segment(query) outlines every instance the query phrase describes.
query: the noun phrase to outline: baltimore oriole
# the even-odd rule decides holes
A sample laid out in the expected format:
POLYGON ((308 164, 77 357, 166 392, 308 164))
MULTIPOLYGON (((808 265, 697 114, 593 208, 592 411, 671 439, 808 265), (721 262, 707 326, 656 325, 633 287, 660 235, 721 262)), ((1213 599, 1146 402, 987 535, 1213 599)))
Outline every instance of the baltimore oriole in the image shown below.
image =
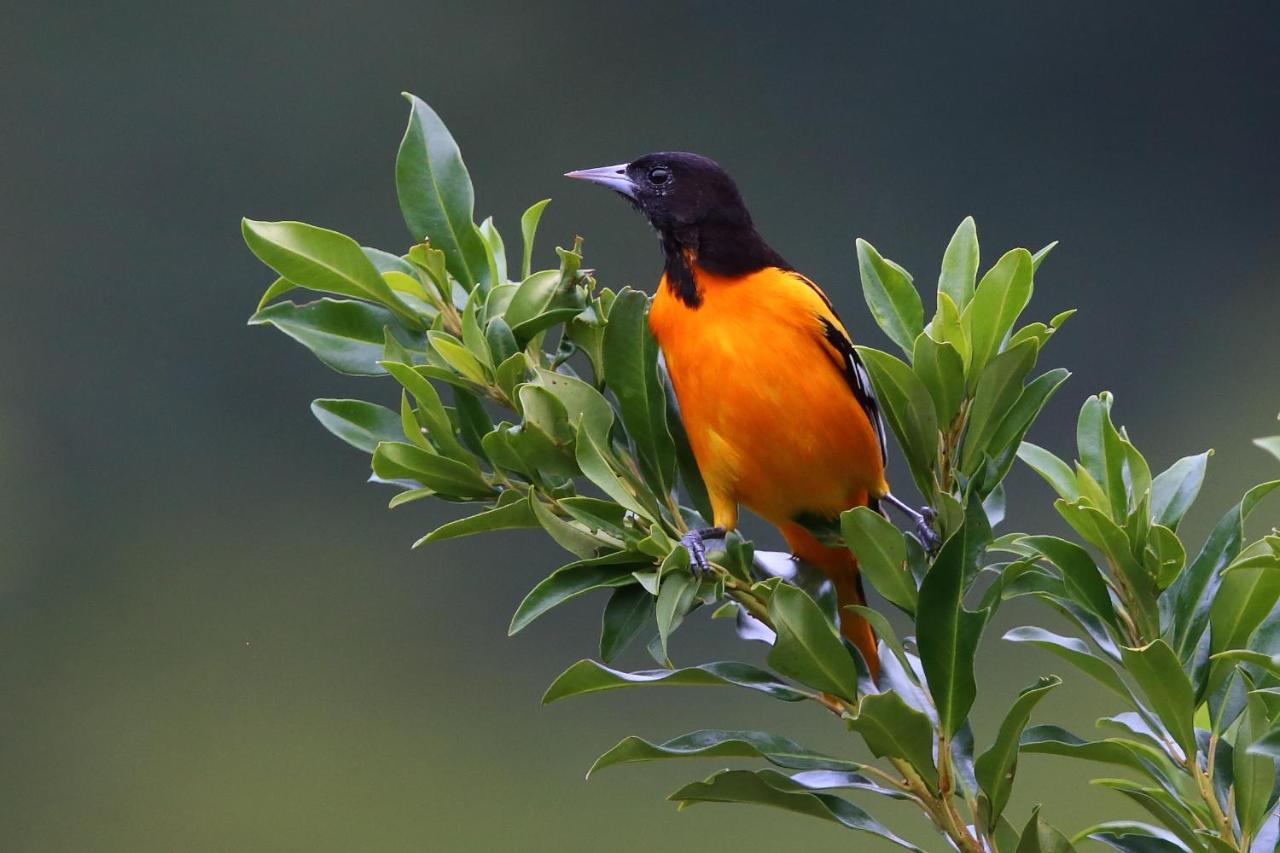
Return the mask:
POLYGON ((793 555, 820 568, 832 582, 840 605, 841 632, 859 649, 873 673, 879 670, 875 636, 867 622, 843 607, 865 602, 856 559, 848 549, 823 545, 802 522, 835 520, 846 509, 885 501, 909 514, 927 543, 935 538, 927 512, 916 512, 893 496, 885 479, 886 446, 883 420, 867 373, 828 298, 814 282, 799 273, 761 238, 733 180, 715 161, 691 153, 666 152, 647 155, 627 164, 567 173, 617 191, 643 213, 657 232, 664 258, 664 270, 649 312, 649 325, 662 351, 692 451, 711 500, 714 527, 691 532, 684 540, 696 567, 706 568, 703 540, 720 537, 736 527, 740 503, 780 529, 793 555))

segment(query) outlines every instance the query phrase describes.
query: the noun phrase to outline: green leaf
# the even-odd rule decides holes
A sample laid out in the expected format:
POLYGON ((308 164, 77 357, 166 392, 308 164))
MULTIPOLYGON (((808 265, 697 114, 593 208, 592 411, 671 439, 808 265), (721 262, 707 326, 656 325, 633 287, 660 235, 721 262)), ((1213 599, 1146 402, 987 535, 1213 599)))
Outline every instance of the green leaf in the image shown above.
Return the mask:
POLYGON ((782 774, 768 770, 755 771, 729 770, 719 772, 705 781, 686 785, 667 798, 684 806, 699 802, 744 803, 766 805, 836 823, 847 828, 875 834, 909 850, 920 850, 897 836, 857 806, 836 796, 811 790, 782 774))
POLYGON ((660 512, 646 500, 642 500, 640 494, 624 477, 617 467, 612 453, 588 427, 585 422, 579 422, 575 444, 575 458, 583 474, 611 498, 633 512, 653 522, 660 521, 660 512))
POLYGON ((382 361, 378 364, 394 377, 414 398, 418 405, 418 415, 432 441, 440 452, 471 467, 476 467, 471 453, 461 445, 455 433, 454 427, 435 388, 422 372, 423 368, 417 368, 404 364, 386 361, 382 361))
POLYGON ((491 282, 495 285, 505 283, 508 278, 506 256, 504 243, 492 217, 487 217, 478 227, 481 237, 485 244, 489 258, 489 266, 491 274, 491 282))
POLYGON ((1276 760, 1263 750, 1254 751, 1250 747, 1267 736, 1271 727, 1263 700, 1255 691, 1248 696, 1245 711, 1233 742, 1233 773, 1236 814, 1243 832, 1250 837, 1256 834, 1268 816, 1277 779, 1276 760))
POLYGON ((769 615, 778 636, 767 658, 769 665, 781 673, 811 687, 850 700, 856 696, 857 670, 852 657, 817 604, 802 590, 787 584, 781 584, 775 590, 769 602, 769 615))
MULTIPOLYGON (((1059 242, 1055 240, 1046 245, 1032 255, 1033 270, 1037 271, 1045 258, 1049 255, 1059 242)), ((1060 323, 1059 317, 1063 316, 1061 314, 1054 318, 1055 322, 1053 324, 1055 329, 1060 323)), ((1062 312, 1068 316, 1075 311, 1062 312)))
POLYGON ((1273 436, 1254 439, 1253 443, 1258 447, 1269 453, 1280 460, 1280 436, 1273 436))
POLYGON ((1173 798, 1163 787, 1145 786, 1126 779, 1093 779, 1091 783, 1123 794, 1145 809, 1191 850, 1202 850, 1202 838, 1191 828, 1197 824, 1197 816, 1183 803, 1173 798))
POLYGON ((591 560, 570 564, 558 569, 540 582, 529 592, 516 609, 509 627, 508 635, 513 636, 552 608, 592 590, 617 587, 634 583, 632 572, 647 565, 642 560, 634 559, 630 562, 599 564, 591 560))
POLYGON ((1024 249, 1014 249, 1004 255, 982 278, 976 289, 973 299, 963 311, 962 323, 967 316, 971 334, 970 383, 975 385, 983 370, 994 355, 1024 309, 1031 296, 1033 268, 1031 254, 1024 249))
POLYGON ((1076 477, 1069 465, 1051 452, 1030 442, 1023 441, 1018 448, 1017 456, 1044 479, 1064 500, 1073 501, 1081 497, 1076 477))
POLYGON ((748 664, 733 662, 716 662, 683 669, 664 669, 629 672, 618 671, 591 660, 581 660, 571 666, 549 686, 543 698, 543 703, 547 704, 564 698, 607 690, 636 686, 736 686, 763 693, 773 698, 790 702, 813 698, 815 694, 792 687, 768 672, 748 664))
POLYGON ((841 514, 841 531, 850 549, 858 559, 861 572, 882 596, 909 614, 914 614, 917 596, 915 581, 906 567, 906 544, 902 533, 881 514, 866 507, 858 507, 841 514))
POLYGON ((960 468, 966 474, 973 474, 982 462, 983 456, 991 447, 991 440, 1007 414, 1023 392, 1023 380, 1035 364, 1038 348, 1032 343, 1023 343, 1015 348, 997 355, 989 364, 978 382, 970 412, 962 450, 960 468))
POLYGON ((860 346, 855 348, 869 372, 876 394, 886 418, 904 451, 917 484, 926 495, 932 492, 932 466, 937 453, 938 427, 934 405, 926 387, 907 364, 893 356, 875 349, 860 346))
POLYGON ((394 442, 382 442, 374 450, 372 464, 375 474, 385 479, 407 479, 415 481, 444 495, 465 499, 480 499, 494 496, 494 490, 477 469, 463 463, 409 444, 394 442))
POLYGON ((968 329, 961 319, 960 310, 946 293, 939 292, 937 312, 930 324, 929 336, 940 343, 949 343, 961 357, 967 369, 972 355, 968 329))
POLYGON ((341 233, 294 221, 268 222, 242 219, 242 234, 250 249, 265 263, 289 281, 298 286, 355 298, 373 300, 414 322, 414 316, 394 293, 357 242, 341 233))
POLYGON ((421 100, 409 93, 403 93, 411 105, 411 114, 396 160, 396 184, 402 215, 413 238, 418 241, 429 240, 432 247, 444 252, 448 272, 469 290, 479 283, 493 284, 485 244, 474 222, 474 194, 470 178, 455 141, 437 114, 421 100))
POLYGON ((548 507, 531 493, 529 498, 531 510, 539 523, 552 539, 568 551, 583 560, 595 557, 598 552, 610 543, 605 537, 588 532, 582 525, 560 518, 548 507))
POLYGON ((1027 385, 1001 420, 988 444, 990 455, 998 461, 997 475, 1001 480, 1008 473, 1022 440, 1044 407, 1070 375, 1070 371, 1058 367, 1041 375, 1027 385))
POLYGON ((399 419, 395 413, 383 406, 359 400, 341 399, 316 399, 311 405, 311 411, 320 423, 333 434, 352 446, 367 453, 372 453, 380 442, 398 440, 400 436, 399 419))
POLYGON ((936 790, 938 781, 933 759, 935 736, 933 727, 928 717, 906 703, 897 692, 886 692, 864 696, 859 705, 857 717, 846 721, 849 728, 862 736, 868 747, 876 757, 889 757, 905 759, 920 773, 932 790, 936 790))
POLYGON ((489 372, 479 359, 460 341, 447 333, 438 331, 430 331, 428 335, 428 340, 433 350, 458 374, 479 385, 487 385, 490 379, 489 372))
MULTIPOLYGON (((917 643, 929 690, 933 698, 943 732, 949 736, 955 733, 963 723, 976 695, 973 661, 979 639, 986 621, 986 612, 972 612, 964 608, 965 579, 976 572, 976 565, 969 565, 989 540, 989 529, 984 536, 971 519, 975 514, 971 508, 962 527, 946 541, 920 587, 916 616, 917 643)), ((983 513, 979 505, 975 513, 983 513)))
POLYGON ((537 382, 553 394, 571 415, 571 422, 582 422, 592 435, 603 441, 607 438, 614 421, 613 409, 603 395, 590 384, 575 377, 546 370, 537 370, 537 382))
POLYGON ((528 502, 522 498, 510 502, 472 516, 443 524, 414 543, 415 548, 426 544, 490 531, 538 527, 538 522, 528 502))
POLYGON ((1126 767, 1150 775, 1154 767, 1166 760, 1165 756, 1155 748, 1131 739, 1121 738, 1105 738, 1093 741, 1086 741, 1059 727, 1051 725, 1042 725, 1026 728, 1020 740, 1020 751, 1027 753, 1058 755, 1126 767))
POLYGON ((1041 677, 1036 685, 1026 688, 1021 692, 1001 724, 994 743, 991 748, 978 757, 975 763, 975 775, 989 805, 986 811, 988 828, 993 829, 1009 800, 1017 765, 1019 741, 1034 706, 1052 689, 1063 682, 1055 676, 1041 677))
POLYGON ((933 400, 938 424, 949 424, 957 413, 965 396, 964 373, 964 362, 956 348, 949 342, 937 342, 927 335, 922 334, 915 339, 912 357, 912 369, 924 384, 933 400))
POLYGON ((1040 818, 1037 805, 1022 832, 1015 853, 1075 853, 1075 849, 1065 836, 1040 818))
POLYGON ((677 562, 669 568, 664 560, 661 583, 656 604, 656 619, 659 636, 659 646, 664 660, 668 660, 668 645, 670 636, 682 621, 692 605, 699 583, 689 572, 682 570, 688 567, 688 552, 682 547, 678 547, 671 553, 677 562))
POLYGON ((976 224, 972 216, 967 216, 960 224, 952 236, 944 253, 938 284, 938 291, 946 294, 958 309, 964 310, 974 294, 976 276, 979 263, 979 247, 976 230, 976 224))
POLYGON ((1188 848, 1171 833, 1166 830, 1143 823, 1128 821, 1109 821, 1082 831, 1077 835, 1077 840, 1087 838, 1100 842, 1122 853, 1186 853, 1188 848))
POLYGON ((1193 715, 1196 707, 1195 692, 1177 656, 1164 640, 1157 640, 1138 649, 1124 647, 1120 649, 1126 670, 1138 685, 1152 709, 1186 755, 1192 754, 1195 750, 1193 715))
POLYGON ((1151 486, 1151 512, 1154 523, 1162 525, 1175 532, 1183 517, 1197 497, 1203 482, 1208 460, 1213 454, 1212 449, 1199 454, 1183 457, 1154 479, 1151 486))
POLYGON ((1063 575, 1064 585, 1068 596, 1111 627, 1117 627, 1114 609, 1104 577, 1088 551, 1073 543, 1053 536, 1029 536, 1018 540, 1020 544, 1033 548, 1060 569, 1063 575))
POLYGON ((1249 638, 1271 611, 1280 597, 1280 557, 1267 549, 1258 568, 1230 568, 1224 574, 1210 609, 1211 654, 1247 647, 1249 638))
POLYGON ((779 767, 798 770, 856 771, 863 765, 814 752, 789 739, 765 732, 752 731, 698 730, 658 744, 633 736, 627 737, 597 759, 588 772, 588 776, 603 768, 620 764, 644 762, 656 760, 713 757, 762 758, 779 767))
POLYGON ((523 241, 523 247, 521 273, 522 280, 527 278, 531 275, 532 257, 536 232, 544 210, 551 200, 545 199, 532 205, 522 214, 520 222, 523 241))
POLYGON ((865 240, 857 238, 856 247, 864 297, 873 316, 882 330, 910 356, 915 339, 923 331, 923 309, 920 297, 908 273, 896 264, 885 259, 865 240))
POLYGON ((640 463, 649 481, 659 493, 667 493, 674 487, 676 463, 675 446, 667 425, 665 390, 657 366, 659 348, 648 327, 647 318, 649 299, 644 293, 626 288, 618 294, 611 308, 603 342, 605 381, 618 400, 621 420, 635 444, 640 463))
POLYGON ((1030 644, 1050 652, 1067 661, 1098 682, 1126 699, 1130 699, 1131 695, 1124 683, 1109 663, 1093 653, 1083 640, 1059 635, 1038 627, 1026 626, 1012 629, 1002 637, 1006 641, 1030 644))
POLYGON ((655 599, 640 584, 616 588, 604 610, 600 642, 600 656, 605 663, 609 663, 628 646, 635 637, 653 624, 655 615, 655 599))
POLYGON ((272 325, 307 348, 326 365, 339 372, 351 375, 382 375, 386 371, 377 363, 383 358, 384 328, 393 327, 410 346, 420 346, 425 340, 419 333, 409 332, 401 327, 392 313, 383 308, 364 302, 323 298, 303 305, 287 302, 276 303, 255 314, 248 322, 252 325, 272 325))
POLYGON ((1088 399, 1082 407, 1078 422, 1077 435, 1080 463, 1102 487, 1109 503, 1097 507, 1118 522, 1123 522, 1128 512, 1129 502, 1124 473, 1125 455, 1120 436, 1111 420, 1112 397, 1107 391, 1088 399))
POLYGON ((1250 489, 1238 504, 1230 509, 1216 525, 1197 556, 1161 596, 1162 623, 1167 627, 1166 633, 1174 650, 1184 663, 1192 661, 1209 619, 1209 609, 1221 581, 1220 572, 1233 562, 1240 551, 1244 534, 1243 523, 1259 501, 1280 485, 1279 480, 1261 484, 1250 489))
POLYGON ((261 298, 254 312, 259 312, 275 299, 282 295, 295 289, 296 285, 283 277, 279 277, 270 285, 261 298))

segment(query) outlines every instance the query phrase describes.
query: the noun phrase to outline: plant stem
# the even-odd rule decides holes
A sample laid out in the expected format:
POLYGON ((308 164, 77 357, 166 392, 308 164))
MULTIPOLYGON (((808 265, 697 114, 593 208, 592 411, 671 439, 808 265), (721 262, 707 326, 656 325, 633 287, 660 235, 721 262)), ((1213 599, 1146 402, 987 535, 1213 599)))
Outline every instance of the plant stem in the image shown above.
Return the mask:
MULTIPOLYGON (((1200 791, 1202 799, 1208 807, 1216 824, 1216 828, 1222 840, 1236 850, 1244 850, 1248 848, 1238 845, 1231 827, 1230 819, 1226 815, 1217 800, 1213 790, 1211 777, 1205 772, 1201 770, 1194 752, 1185 759, 1185 767, 1195 780, 1200 791)), ((1209 757, 1206 762, 1210 762, 1214 759, 1209 757)), ((1211 742, 1211 748, 1217 744, 1211 742)))

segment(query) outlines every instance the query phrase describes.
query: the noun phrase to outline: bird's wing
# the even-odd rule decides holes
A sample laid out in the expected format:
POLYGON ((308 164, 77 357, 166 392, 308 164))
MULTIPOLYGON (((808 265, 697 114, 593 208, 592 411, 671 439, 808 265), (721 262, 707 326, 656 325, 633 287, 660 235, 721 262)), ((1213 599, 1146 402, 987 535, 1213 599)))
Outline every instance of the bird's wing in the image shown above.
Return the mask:
POLYGON ((887 443, 884 419, 867 371, 827 296, 812 280, 792 271, 791 275, 800 280, 819 297, 825 309, 818 318, 825 341, 840 359, 842 371, 849 388, 875 430, 883 464, 887 464, 887 443))

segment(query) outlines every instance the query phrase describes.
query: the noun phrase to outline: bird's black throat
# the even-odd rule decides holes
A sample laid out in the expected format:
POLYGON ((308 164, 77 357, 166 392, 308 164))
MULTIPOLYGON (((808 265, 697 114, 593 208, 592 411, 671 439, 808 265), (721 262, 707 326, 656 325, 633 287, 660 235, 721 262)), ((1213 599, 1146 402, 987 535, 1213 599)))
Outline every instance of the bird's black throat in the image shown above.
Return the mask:
POLYGON ((676 297, 691 309, 699 307, 702 299, 696 280, 696 269, 704 270, 712 275, 731 277, 747 275, 771 267, 792 270, 791 265, 767 244, 748 220, 745 224, 737 222, 709 221, 690 226, 662 228, 658 231, 664 257, 664 274, 676 297))

